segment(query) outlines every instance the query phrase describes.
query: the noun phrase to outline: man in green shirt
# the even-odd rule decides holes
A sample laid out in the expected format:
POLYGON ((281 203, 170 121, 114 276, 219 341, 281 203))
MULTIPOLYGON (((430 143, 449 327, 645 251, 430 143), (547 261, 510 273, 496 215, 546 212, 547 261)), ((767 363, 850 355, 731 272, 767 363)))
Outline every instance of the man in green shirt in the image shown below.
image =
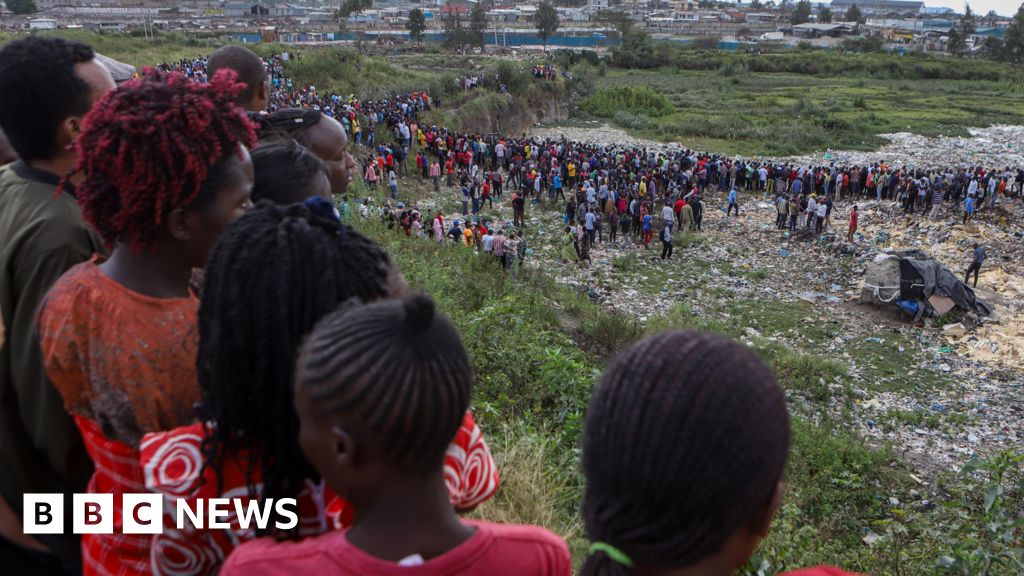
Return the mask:
MULTIPOLYGON (((6 338, 0 349, 0 545, 4 548, 5 572, 45 574, 80 571, 80 546, 68 527, 65 534, 28 536, 20 533, 23 493, 84 493, 92 467, 74 423, 65 410, 62 399, 45 377, 35 326, 37 309, 46 292, 67 269, 105 250, 98 236, 83 224, 72 183, 58 189, 61 178, 72 170, 77 158, 71 146, 80 132, 84 115, 115 84, 109 71, 97 62, 90 46, 53 37, 31 37, 6 44, 0 52, 0 127, 21 159, 0 169, 0 309, 6 325, 6 338)), ((70 526, 70 496, 66 496, 65 521, 70 526)))

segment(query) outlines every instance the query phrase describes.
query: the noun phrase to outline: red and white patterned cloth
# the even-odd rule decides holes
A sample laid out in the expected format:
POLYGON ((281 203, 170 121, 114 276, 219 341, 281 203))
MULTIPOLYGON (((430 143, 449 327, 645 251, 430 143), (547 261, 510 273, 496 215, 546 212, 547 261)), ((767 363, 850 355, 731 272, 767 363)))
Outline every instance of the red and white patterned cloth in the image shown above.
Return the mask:
POLYGON ((150 549, 153 542, 153 535, 122 535, 122 494, 146 492, 138 450, 124 443, 108 439, 94 421, 75 414, 74 419, 82 434, 86 448, 95 465, 95 470, 88 486, 88 493, 114 494, 114 534, 82 534, 83 573, 87 576, 127 576, 151 574, 150 549))
MULTIPOLYGON (((198 499, 221 498, 239 498, 244 507, 249 501, 249 488, 246 484, 247 453, 240 452, 224 463, 221 490, 217 491, 217 479, 213 471, 203 471, 202 441, 204 433, 202 425, 196 424, 166 432, 147 434, 141 443, 141 461, 146 490, 164 495, 164 532, 153 539, 150 573, 158 575, 211 575, 216 573, 230 552, 242 543, 255 538, 255 529, 242 529, 233 512, 227 519, 233 528, 226 530, 194 530, 186 523, 186 530, 179 531, 176 526, 177 501, 184 498, 194 511, 198 499)), ((459 509, 472 508, 493 496, 499 487, 497 469, 482 434, 471 413, 467 412, 454 440, 447 450, 444 467, 445 480, 453 505, 459 509)), ((307 482, 307 487, 298 497, 299 533, 304 538, 351 525, 355 511, 322 483, 307 482)), ((262 485, 252 487, 258 494, 262 485)), ((258 471, 253 481, 259 482, 258 471)))

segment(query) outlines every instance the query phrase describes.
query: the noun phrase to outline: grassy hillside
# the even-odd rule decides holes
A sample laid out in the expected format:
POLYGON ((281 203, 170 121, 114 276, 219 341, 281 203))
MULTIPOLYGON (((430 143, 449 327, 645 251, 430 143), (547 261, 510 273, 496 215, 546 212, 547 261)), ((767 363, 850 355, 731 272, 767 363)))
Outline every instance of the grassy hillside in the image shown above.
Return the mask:
POLYGON ((795 155, 828 148, 870 150, 884 143, 877 134, 904 131, 927 135, 966 135, 966 128, 1024 123, 1024 75, 1019 68, 987 61, 879 54, 842 55, 823 51, 756 55, 731 53, 682 51, 664 67, 648 70, 612 69, 596 80, 591 106, 585 100, 580 118, 601 117, 640 136, 663 141, 681 141, 699 148, 748 155, 795 155), (676 110, 672 114, 653 113, 644 106, 606 113, 601 101, 614 99, 618 89, 643 85, 666 97, 676 110))

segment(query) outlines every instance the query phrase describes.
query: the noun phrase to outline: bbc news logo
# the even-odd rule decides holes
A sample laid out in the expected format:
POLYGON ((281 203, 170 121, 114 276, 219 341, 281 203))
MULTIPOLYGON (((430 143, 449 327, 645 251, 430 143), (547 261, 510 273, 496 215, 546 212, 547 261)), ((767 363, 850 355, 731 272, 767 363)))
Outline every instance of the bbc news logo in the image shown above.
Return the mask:
MULTIPOLYGON (((220 498, 188 500, 174 498, 173 519, 178 530, 258 529, 267 530, 271 525, 278 530, 290 530, 298 526, 297 501, 293 498, 259 500, 244 498, 220 498), (277 520, 271 523, 272 512, 276 512, 277 520)), ((115 532, 115 518, 117 514, 113 494, 73 494, 71 516, 73 534, 162 534, 165 522, 164 511, 165 501, 163 495, 144 493, 126 493, 121 495, 120 529, 115 532)), ((65 532, 64 494, 34 494, 23 496, 23 529, 25 534, 61 534, 65 532)))

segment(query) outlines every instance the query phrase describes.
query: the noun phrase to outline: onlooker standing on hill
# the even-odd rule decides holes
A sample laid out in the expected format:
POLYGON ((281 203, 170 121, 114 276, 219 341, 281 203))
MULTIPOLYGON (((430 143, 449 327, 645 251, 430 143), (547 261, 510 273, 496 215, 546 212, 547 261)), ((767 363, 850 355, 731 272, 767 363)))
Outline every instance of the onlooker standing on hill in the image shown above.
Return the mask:
POLYGON ((235 103, 246 111, 256 113, 265 111, 269 100, 270 90, 268 83, 268 77, 264 63, 260 57, 245 47, 234 45, 228 45, 215 50, 209 57, 207 61, 207 76, 212 79, 220 69, 227 69, 235 71, 239 82, 245 84, 245 88, 236 95, 235 103))
POLYGON ((440 192, 440 177, 441 171, 439 162, 435 159, 429 166, 429 175, 432 181, 435 194, 440 192))
POLYGON ((93 468, 80 436, 57 391, 46 378, 35 326, 38 308, 45 294, 66 270, 106 250, 100 238, 84 223, 76 199, 77 176, 60 188, 61 179, 73 169, 78 157, 72 145, 79 136, 86 113, 115 84, 108 70, 98 63, 90 46, 54 37, 31 37, 11 42, 0 50, 0 125, 20 159, 0 170, 0 314, 6 324, 6 342, 0 346, 0 535, 5 571, 12 574, 81 573, 81 548, 79 538, 71 534, 69 513, 62 534, 27 537, 20 532, 23 494, 27 492, 83 493, 93 468))

